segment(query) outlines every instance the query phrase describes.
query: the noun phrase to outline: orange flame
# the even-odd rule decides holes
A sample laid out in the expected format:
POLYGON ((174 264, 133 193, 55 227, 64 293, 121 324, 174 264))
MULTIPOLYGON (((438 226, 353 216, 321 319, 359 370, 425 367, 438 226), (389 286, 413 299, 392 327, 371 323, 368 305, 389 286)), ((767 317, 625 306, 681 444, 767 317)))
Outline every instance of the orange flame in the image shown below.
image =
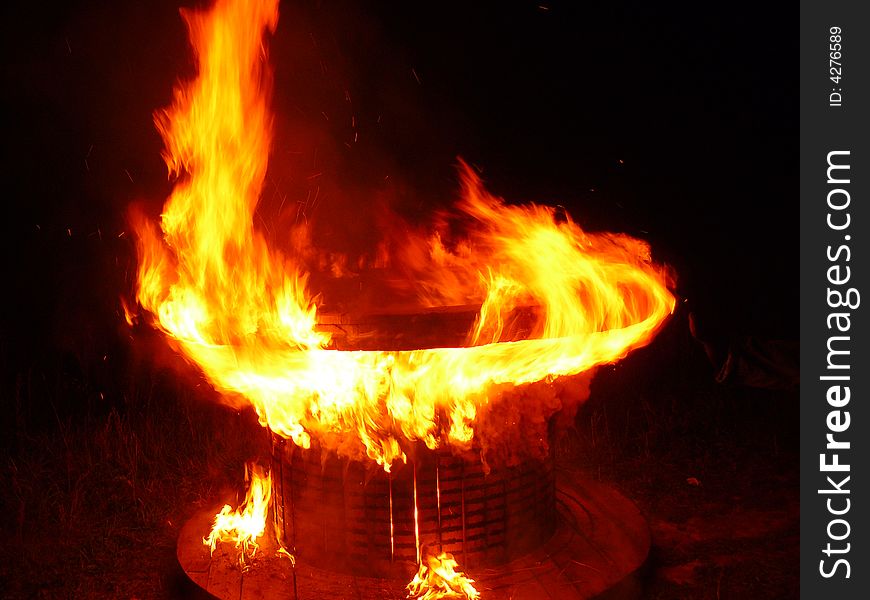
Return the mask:
POLYGON ((350 453, 348 439, 357 439, 354 452, 370 457, 388 471, 395 460, 406 460, 403 445, 418 440, 433 449, 445 443, 466 447, 474 436, 478 412, 492 409, 502 397, 492 390, 580 373, 600 364, 611 363, 650 341, 675 305, 665 270, 651 263, 648 244, 624 235, 587 233, 569 219, 558 219, 554 209, 538 205, 512 206, 486 192, 470 167, 460 165, 463 193, 457 209, 474 225, 467 239, 448 245, 437 234, 410 239, 407 249, 422 248, 413 261, 399 252, 394 260, 406 262, 420 296, 430 303, 459 298, 480 302, 480 313, 467 338, 467 347, 390 351, 340 351, 329 349, 330 335, 316 330, 317 312, 302 259, 271 249, 253 219, 267 169, 272 118, 267 105, 272 81, 262 34, 277 27, 277 0, 220 0, 207 12, 183 11, 198 64, 197 78, 176 88, 173 104, 154 118, 165 143, 164 159, 177 181, 157 226, 142 216, 134 217, 139 249, 138 301, 183 355, 197 365, 230 402, 243 397, 255 407, 262 425, 306 448, 314 435, 323 443, 341 439, 341 452, 350 453), (510 325, 513 309, 525 306, 538 307, 533 328, 520 337, 510 325))
POLYGON ((246 481, 250 473, 250 480, 245 500, 234 512, 230 505, 225 505, 215 517, 213 526, 209 535, 203 539, 203 544, 209 547, 213 554, 219 542, 232 542, 239 551, 239 564, 244 567, 248 559, 254 556, 259 547, 256 540, 265 533, 268 509, 271 499, 271 474, 264 473, 263 469, 258 466, 246 467, 246 481))
POLYGON ((480 594, 473 585, 474 580, 469 578, 461 571, 457 571, 458 564, 452 555, 448 553, 443 553, 438 556, 428 555, 425 562, 421 562, 417 573, 412 580, 406 587, 409 599, 422 600, 476 600, 480 599, 480 594))

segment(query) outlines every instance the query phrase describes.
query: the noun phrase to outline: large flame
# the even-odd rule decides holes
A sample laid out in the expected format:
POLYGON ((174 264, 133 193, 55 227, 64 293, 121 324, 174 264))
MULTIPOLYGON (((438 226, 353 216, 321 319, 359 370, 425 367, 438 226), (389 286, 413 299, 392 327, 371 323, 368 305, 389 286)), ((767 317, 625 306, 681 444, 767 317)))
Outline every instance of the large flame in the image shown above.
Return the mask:
POLYGON ((452 555, 448 553, 442 553, 438 556, 429 555, 424 562, 420 562, 419 568, 413 579, 407 584, 408 598, 416 600, 476 600, 480 599, 480 594, 474 586, 474 580, 469 578, 461 571, 457 571, 458 564, 452 555))
POLYGON ((418 439, 432 449, 443 443, 467 445, 474 435, 476 415, 490 404, 493 386, 519 385, 578 373, 617 360, 650 341, 675 304, 665 271, 651 262, 648 244, 621 234, 590 234, 551 208, 537 205, 511 206, 486 192, 471 168, 461 165, 462 198, 457 207, 472 227, 463 240, 449 243, 436 234, 410 239, 394 261, 406 260, 421 298, 443 302, 455 297, 478 302, 481 310, 464 346, 403 351, 340 351, 329 349, 330 335, 317 330, 317 313, 302 257, 286 255, 269 246, 253 219, 267 169, 272 119, 268 108, 271 80, 263 34, 276 28, 278 0, 220 0, 207 12, 183 11, 198 64, 198 77, 176 88, 174 103, 155 117, 165 143, 165 160, 176 181, 158 226, 144 217, 135 217, 139 247, 138 300, 181 353, 201 368, 211 383, 229 399, 244 398, 254 406, 263 425, 307 448, 312 438, 349 440, 388 471, 393 461, 406 459, 402 446, 418 439), (514 308, 537 306, 534 327, 519 339, 510 324, 514 308))

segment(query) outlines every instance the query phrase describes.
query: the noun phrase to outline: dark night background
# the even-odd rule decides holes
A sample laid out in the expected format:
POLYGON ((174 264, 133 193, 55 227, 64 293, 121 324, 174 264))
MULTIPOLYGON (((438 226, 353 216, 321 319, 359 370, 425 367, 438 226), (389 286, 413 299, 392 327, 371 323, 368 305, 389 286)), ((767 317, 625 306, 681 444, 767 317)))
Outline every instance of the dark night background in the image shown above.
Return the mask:
MULTIPOLYGON (((651 242, 655 258, 676 268, 681 306, 654 345, 603 374, 578 422, 578 442, 592 466, 617 483, 650 517, 655 543, 647 589, 650 597, 791 597, 797 590, 797 395, 713 385, 711 368, 688 334, 685 317, 691 309, 712 331, 798 339, 798 12, 784 3, 514 2, 301 2, 282 2, 279 27, 271 42, 277 134, 260 218, 275 238, 300 205, 338 250, 369 231, 371 207, 386 197, 405 214, 422 213, 453 198, 457 155, 480 168, 489 188, 509 200, 562 204, 586 229, 628 232, 651 242), (667 533, 719 518, 751 529, 782 517, 784 528, 687 547, 667 533), (588 432, 605 422, 604 442, 588 432), (686 486, 687 477, 697 477, 703 486, 686 486)), ((118 298, 129 293, 135 260, 124 212, 135 201, 156 215, 169 189, 151 113, 168 104, 176 78, 194 73, 176 2, 86 2, 4 5, 5 144, 4 305, 2 312, 1 503, 4 535, 0 587, 12 595, 138 597, 171 594, 172 543, 180 520, 237 480, 247 448, 196 425, 202 421, 245 430, 248 417, 217 407, 199 379, 142 329, 131 334, 124 324, 118 298)))

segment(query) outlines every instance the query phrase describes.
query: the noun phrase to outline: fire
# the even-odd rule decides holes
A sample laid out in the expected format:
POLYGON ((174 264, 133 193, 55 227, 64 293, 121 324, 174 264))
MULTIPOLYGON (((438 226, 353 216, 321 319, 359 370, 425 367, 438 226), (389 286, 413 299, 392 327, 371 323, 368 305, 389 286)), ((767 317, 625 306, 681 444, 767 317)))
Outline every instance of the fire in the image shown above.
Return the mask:
POLYGON ((139 254, 137 300, 178 351, 197 366, 230 403, 250 402, 262 425, 306 448, 314 436, 324 446, 357 458, 367 456, 388 471, 411 442, 421 441, 431 449, 447 444, 467 448, 475 435, 475 422, 481 411, 495 410, 504 396, 492 390, 577 374, 601 364, 611 363, 649 342, 675 307, 666 270, 652 263, 648 244, 625 235, 589 232, 545 205, 509 205, 488 193, 472 170, 461 164, 462 196, 456 211, 471 228, 464 238, 452 241, 439 232, 411 236, 389 259, 405 266, 422 305, 476 302, 481 308, 464 347, 418 349, 409 351, 338 351, 330 348, 330 335, 317 329, 318 315, 303 254, 286 254, 269 245, 253 219, 265 178, 272 135, 269 106, 271 77, 263 35, 277 26, 278 0, 220 0, 208 11, 183 11, 198 66, 197 78, 176 87, 173 104, 154 117, 165 144, 164 159, 176 181, 158 224, 134 214, 139 254), (515 308, 534 307, 535 325, 520 336, 511 325, 515 308))
POLYGON ((248 559, 253 557, 258 549, 257 539, 262 536, 266 528, 268 510, 272 491, 271 474, 265 473, 261 467, 254 465, 246 468, 246 481, 250 477, 249 485, 244 502, 234 512, 230 505, 225 505, 215 517, 211 532, 203 541, 204 545, 208 546, 213 554, 219 542, 232 542, 239 551, 239 564, 244 567, 248 559))
POLYGON ((438 556, 428 555, 425 562, 421 562, 417 573, 412 580, 406 587, 409 599, 424 600, 476 600, 480 599, 480 594, 473 585, 474 580, 466 577, 464 573, 456 570, 458 564, 452 555, 448 553, 443 553, 438 556))

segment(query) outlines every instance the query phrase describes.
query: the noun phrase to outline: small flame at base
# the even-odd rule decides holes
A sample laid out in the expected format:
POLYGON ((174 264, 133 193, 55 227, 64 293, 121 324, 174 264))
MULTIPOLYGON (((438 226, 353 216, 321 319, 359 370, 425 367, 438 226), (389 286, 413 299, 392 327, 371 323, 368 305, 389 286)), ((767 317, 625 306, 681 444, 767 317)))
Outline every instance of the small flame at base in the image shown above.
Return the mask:
POLYGON ((438 556, 428 555, 425 562, 421 562, 418 572, 406 587, 408 594, 407 598, 415 600, 479 600, 480 594, 473 585, 474 580, 469 578, 462 572, 456 570, 458 563, 450 553, 442 553, 438 556))
POLYGON ((239 565, 245 567, 249 558, 253 558, 259 547, 257 540, 265 531, 272 490, 271 474, 265 472, 263 468, 256 465, 246 465, 246 480, 251 479, 245 500, 234 512, 229 505, 225 505, 215 517, 212 529, 208 537, 203 538, 203 544, 209 547, 213 554, 219 542, 232 542, 239 551, 239 565))

